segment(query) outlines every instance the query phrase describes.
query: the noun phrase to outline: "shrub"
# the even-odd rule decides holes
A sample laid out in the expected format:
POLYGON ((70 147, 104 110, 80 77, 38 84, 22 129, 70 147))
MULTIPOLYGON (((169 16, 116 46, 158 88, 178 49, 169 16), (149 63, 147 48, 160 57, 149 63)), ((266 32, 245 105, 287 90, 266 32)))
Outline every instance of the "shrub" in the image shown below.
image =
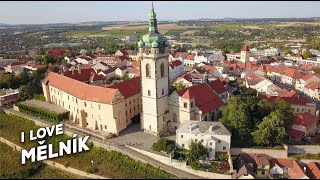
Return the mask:
POLYGON ((94 166, 95 167, 91 167, 87 168, 86 172, 89 173, 93 174, 94 173, 98 172, 100 170, 98 168, 94 166))
POLYGON ((44 95, 42 94, 35 94, 34 97, 34 99, 41 101, 46 101, 46 99, 44 95))
POLYGON ((228 160, 228 154, 221 154, 216 157, 220 160, 228 160))
POLYGON ((166 151, 164 152, 169 153, 173 151, 175 146, 175 141, 167 139, 168 138, 160 138, 157 142, 152 145, 152 149, 155 151, 161 152, 159 151, 166 151))

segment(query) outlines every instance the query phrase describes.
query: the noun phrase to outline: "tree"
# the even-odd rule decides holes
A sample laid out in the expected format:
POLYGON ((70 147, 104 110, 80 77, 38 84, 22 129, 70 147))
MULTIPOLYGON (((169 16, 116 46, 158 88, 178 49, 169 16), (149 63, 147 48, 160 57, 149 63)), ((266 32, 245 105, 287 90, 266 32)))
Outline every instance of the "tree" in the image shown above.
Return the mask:
POLYGON ((175 84, 174 85, 175 89, 178 91, 185 88, 186 87, 181 81, 175 84))
POLYGON ((201 167, 199 160, 204 160, 207 156, 208 158, 209 153, 207 148, 203 146, 201 142, 195 143, 196 142, 192 142, 189 148, 189 150, 187 156, 187 160, 190 165, 193 169, 200 169, 201 167))
POLYGON ((251 116, 246 104, 238 97, 233 97, 229 99, 228 100, 228 104, 222 108, 222 112, 223 116, 219 121, 220 121, 226 126, 231 127, 233 131, 239 138, 243 140, 250 139, 250 132, 252 128, 252 121, 251 116))
POLYGON ((21 72, 18 77, 20 81, 20 85, 25 85, 30 81, 29 74, 26 72, 21 72))
POLYGON ((175 141, 167 139, 168 138, 160 138, 157 142, 152 145, 152 149, 155 151, 165 151, 167 153, 171 153, 174 149, 175 145, 175 141))
POLYGON ((302 55, 303 59, 306 59, 312 57, 312 53, 309 51, 304 51, 302 55))
POLYGON ((285 49, 284 51, 284 55, 292 54, 291 50, 289 49, 285 49))
POLYGON ((312 67, 312 71, 314 71, 316 73, 320 73, 320 68, 318 68, 314 67, 313 69, 312 67))
POLYGON ((262 120, 265 117, 271 113, 272 109, 272 104, 268 101, 264 99, 265 100, 260 100, 257 104, 257 108, 256 115, 257 113, 257 118, 262 120))
POLYGON ((276 110, 271 113, 271 114, 264 118, 262 122, 258 125, 258 129, 252 133, 251 133, 253 137, 254 142, 258 144, 259 145, 267 145, 272 146, 276 145, 281 144, 282 139, 286 136, 285 123, 285 118, 281 111, 282 110, 276 110))
POLYGON ((276 99, 278 100, 274 101, 273 107, 273 111, 278 110, 282 113, 284 117, 285 125, 286 129, 290 127, 291 127, 292 123, 291 124, 291 119, 293 116, 293 111, 288 103, 287 104, 284 100, 280 99, 276 99))

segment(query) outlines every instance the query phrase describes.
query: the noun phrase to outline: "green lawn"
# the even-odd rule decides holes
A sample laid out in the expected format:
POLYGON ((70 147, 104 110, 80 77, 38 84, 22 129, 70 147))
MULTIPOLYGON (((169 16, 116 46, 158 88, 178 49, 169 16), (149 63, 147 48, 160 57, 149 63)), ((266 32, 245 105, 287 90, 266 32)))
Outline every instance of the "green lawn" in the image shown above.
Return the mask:
POLYGON ((320 160, 320 153, 316 154, 304 154, 294 155, 291 157, 298 160, 303 159, 309 159, 320 160))
POLYGON ((51 167, 40 162, 30 163, 29 161, 27 164, 23 165, 21 163, 21 156, 19 152, 18 151, 14 151, 12 148, 5 144, 0 142, 0 179, 23 179, 73 179, 82 178, 82 177, 51 167))
MULTIPOLYGON (((83 171, 90 172, 94 172, 95 174, 111 178, 128 178, 159 179, 163 179, 176 178, 176 177, 164 171, 147 164, 142 163, 134 160, 127 156, 115 151, 108 151, 104 149, 96 147, 93 147, 92 143, 88 144, 90 151, 65 156, 53 159, 52 160, 57 162, 83 171), (93 166, 91 161, 94 161, 93 166)), ((27 149, 32 147, 37 146, 37 141, 30 142, 26 140, 26 143, 20 143, 20 132, 29 132, 31 129, 36 130, 40 127, 37 126, 30 120, 13 115, 0 114, 0 136, 5 138, 27 149)), ((46 140, 46 143, 52 143, 54 148, 54 152, 58 151, 57 150, 57 146, 58 142, 62 141, 67 142, 65 141, 72 138, 65 135, 61 135, 59 136, 54 136, 46 140)))

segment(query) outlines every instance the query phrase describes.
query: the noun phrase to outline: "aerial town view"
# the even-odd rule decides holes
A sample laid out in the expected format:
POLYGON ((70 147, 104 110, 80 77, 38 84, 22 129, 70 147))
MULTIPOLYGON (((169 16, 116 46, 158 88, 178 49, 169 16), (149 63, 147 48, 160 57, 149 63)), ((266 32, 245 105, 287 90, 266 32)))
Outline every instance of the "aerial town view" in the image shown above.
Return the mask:
POLYGON ((153 1, 118 1, 70 1, 10 2, 0 2, 0 179, 175 179, 320 179, 320 2, 287 1, 283 2, 269 1, 153 1))

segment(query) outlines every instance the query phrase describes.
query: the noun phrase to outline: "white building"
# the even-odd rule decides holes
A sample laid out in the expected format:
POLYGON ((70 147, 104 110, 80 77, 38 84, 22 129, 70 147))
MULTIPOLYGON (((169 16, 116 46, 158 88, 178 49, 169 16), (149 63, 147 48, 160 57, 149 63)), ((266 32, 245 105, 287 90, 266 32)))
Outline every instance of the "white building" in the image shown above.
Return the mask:
POLYGON ((249 61, 249 57, 250 53, 249 46, 245 44, 242 48, 241 51, 241 55, 240 60, 243 64, 244 63, 249 61))
POLYGON ((221 122, 199 121, 189 121, 182 123, 179 127, 176 132, 176 143, 179 148, 183 148, 188 149, 192 142, 201 142, 208 149, 210 153, 210 157, 215 157, 216 152, 222 153, 226 153, 230 150, 231 138, 231 134, 224 126, 221 122))
POLYGON ((171 61, 169 65, 169 82, 172 83, 174 81, 184 73, 184 66, 183 62, 182 62, 179 60, 174 60, 176 61, 171 61))

